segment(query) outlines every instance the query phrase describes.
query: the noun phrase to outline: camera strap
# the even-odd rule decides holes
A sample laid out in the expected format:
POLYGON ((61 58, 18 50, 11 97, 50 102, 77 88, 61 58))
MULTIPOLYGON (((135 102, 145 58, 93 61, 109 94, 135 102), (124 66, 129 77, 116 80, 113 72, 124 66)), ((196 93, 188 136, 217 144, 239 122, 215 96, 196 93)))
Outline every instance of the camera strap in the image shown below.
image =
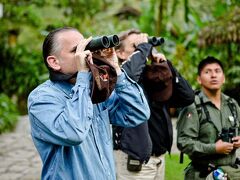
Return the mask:
POLYGON ((231 112, 233 116, 234 120, 234 127, 237 127, 237 121, 238 117, 236 105, 233 101, 232 98, 229 98, 228 101, 228 105, 231 112))
POLYGON ((89 60, 86 60, 87 63, 93 76, 92 85, 91 97, 92 101, 93 104, 100 103, 106 100, 111 94, 115 87, 115 85, 117 81, 117 75, 116 71, 109 61, 95 54, 93 56, 93 64, 91 64, 89 60))
POLYGON ((218 133, 218 130, 214 123, 211 120, 210 114, 206 106, 206 105, 203 100, 203 97, 199 95, 199 92, 197 92, 195 102, 194 102, 196 107, 200 122, 200 126, 201 125, 207 122, 212 123, 215 128, 217 131, 218 133), (204 117, 203 118, 203 113, 206 116, 204 117))

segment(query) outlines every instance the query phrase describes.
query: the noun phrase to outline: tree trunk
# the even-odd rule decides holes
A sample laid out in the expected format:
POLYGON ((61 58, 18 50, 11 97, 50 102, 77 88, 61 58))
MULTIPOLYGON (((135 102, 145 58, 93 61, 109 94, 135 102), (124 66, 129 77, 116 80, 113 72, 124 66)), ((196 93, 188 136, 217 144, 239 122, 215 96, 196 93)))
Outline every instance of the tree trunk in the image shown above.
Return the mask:
POLYGON ((184 4, 185 14, 184 13, 185 22, 186 22, 190 21, 188 19, 189 8, 188 7, 188 0, 184 0, 184 4))
POLYGON ((166 9, 166 4, 167 4, 166 0, 160 0, 159 6, 158 11, 159 9, 157 22, 156 27, 157 25, 157 35, 160 36, 164 29, 164 25, 163 21, 164 17, 164 12, 166 9))

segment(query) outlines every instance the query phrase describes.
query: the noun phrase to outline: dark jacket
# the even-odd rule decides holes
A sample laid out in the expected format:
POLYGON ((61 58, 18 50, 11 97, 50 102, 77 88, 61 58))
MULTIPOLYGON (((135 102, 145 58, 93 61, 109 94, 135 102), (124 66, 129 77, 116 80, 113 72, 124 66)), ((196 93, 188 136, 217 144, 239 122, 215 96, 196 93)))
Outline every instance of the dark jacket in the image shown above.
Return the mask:
MULTIPOLYGON (((134 152, 134 157, 141 160, 148 160, 151 154, 158 156, 165 153, 167 151, 170 153, 173 140, 173 135, 172 124, 169 112, 169 107, 183 107, 193 103, 194 99, 194 92, 189 84, 178 72, 172 65, 170 61, 167 61, 170 67, 173 75, 173 93, 171 97, 168 101, 161 103, 153 101, 148 101, 151 111, 151 115, 147 125, 141 127, 133 128, 130 130, 127 128, 114 127, 113 131, 114 149, 120 149, 130 155, 134 152), (121 135, 127 133, 126 131, 130 131, 131 138, 121 135), (131 150, 125 148, 127 144, 130 144, 126 147, 131 147, 131 150), (136 134, 141 134, 141 138, 136 134), (142 128, 149 128, 147 130, 142 128), (151 139, 149 141, 149 134, 151 139), (122 144, 123 141, 125 144, 122 144), (144 158, 143 153, 145 156, 144 158)), ((122 67, 132 79, 139 83, 143 88, 145 92, 145 96, 148 97, 148 93, 142 82, 142 76, 146 63, 146 59, 149 55, 151 51, 152 47, 149 43, 141 43, 136 49, 136 53, 130 57, 130 60, 125 62, 122 67)))

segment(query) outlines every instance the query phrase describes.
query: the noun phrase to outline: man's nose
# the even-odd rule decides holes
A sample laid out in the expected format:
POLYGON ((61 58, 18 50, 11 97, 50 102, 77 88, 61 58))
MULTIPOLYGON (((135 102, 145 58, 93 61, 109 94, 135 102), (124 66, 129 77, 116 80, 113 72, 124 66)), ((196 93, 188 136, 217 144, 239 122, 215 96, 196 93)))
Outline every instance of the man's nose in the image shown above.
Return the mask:
POLYGON ((216 77, 217 75, 217 73, 216 72, 212 72, 211 75, 211 77, 216 77))

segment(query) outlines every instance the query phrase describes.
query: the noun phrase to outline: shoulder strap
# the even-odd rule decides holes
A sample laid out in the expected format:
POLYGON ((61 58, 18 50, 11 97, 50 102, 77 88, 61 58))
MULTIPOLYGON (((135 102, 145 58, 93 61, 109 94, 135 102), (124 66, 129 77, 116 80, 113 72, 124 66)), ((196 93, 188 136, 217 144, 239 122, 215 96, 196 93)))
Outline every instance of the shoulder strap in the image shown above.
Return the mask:
POLYGON ((203 97, 198 94, 201 92, 196 92, 195 95, 196 93, 195 97, 195 101, 194 101, 196 108, 199 118, 200 124, 204 124, 206 122, 211 122, 211 119, 210 114, 203 100, 203 97), (205 116, 202 115, 204 114, 205 116))
MULTIPOLYGON (((199 117, 200 125, 205 123, 207 122, 214 123, 211 121, 211 117, 209 111, 206 106, 206 105, 203 100, 203 97, 198 94, 200 93, 196 94, 195 103, 196 109, 199 117), (203 114, 205 115, 203 118, 203 114)), ((215 126, 215 125, 213 126, 217 129, 215 126)))
POLYGON ((228 100, 227 100, 229 108, 233 116, 234 120, 234 127, 237 127, 237 122, 238 116, 237 111, 236 104, 234 103, 232 98, 228 98, 228 100))
POLYGON ((201 105, 203 108, 204 112, 206 116, 206 118, 201 122, 200 123, 200 124, 204 123, 204 120, 210 122, 211 122, 211 119, 210 114, 206 106, 203 101, 203 97, 200 97, 201 105))
POLYGON ((202 109, 203 103, 201 102, 203 102, 200 98, 198 93, 195 93, 195 99, 194 103, 196 107, 197 113, 199 117, 200 120, 202 117, 202 109))
POLYGON ((179 163, 182 164, 183 164, 184 158, 184 154, 181 150, 180 154, 180 158, 179 163))

